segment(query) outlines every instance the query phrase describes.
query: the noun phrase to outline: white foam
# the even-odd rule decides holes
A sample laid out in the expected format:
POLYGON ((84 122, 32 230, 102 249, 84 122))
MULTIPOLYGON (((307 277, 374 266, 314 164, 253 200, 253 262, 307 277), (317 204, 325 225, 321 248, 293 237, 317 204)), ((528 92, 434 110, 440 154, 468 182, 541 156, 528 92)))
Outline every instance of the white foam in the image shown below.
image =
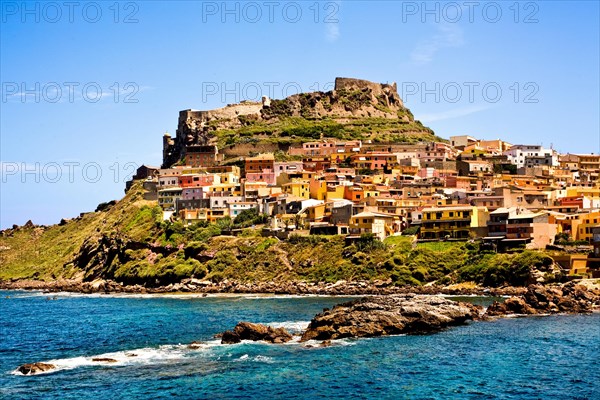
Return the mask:
POLYGON ((348 339, 344 338, 346 339, 333 340, 331 345, 349 346, 353 346, 357 344, 357 343, 356 339, 348 339))
POLYGON ((273 361, 274 360, 270 357, 261 355, 258 355, 253 358, 253 361, 259 362, 272 363, 273 361))
MULTIPOLYGON (((181 360, 189 356, 193 356, 193 352, 197 352, 202 349, 206 350, 216 346, 221 346, 220 341, 215 340, 199 344, 198 343, 196 348, 189 348, 188 345, 163 345, 156 348, 146 348, 106 353, 91 356, 66 358, 43 361, 45 363, 54 365, 56 368, 48 371, 37 373, 34 375, 51 373, 66 370, 70 370, 83 367, 106 367, 130 365, 147 365, 158 364, 175 360, 181 360), (110 359, 116 361, 95 361, 92 359, 110 359)), ((24 375, 16 370, 10 372, 14 375, 24 375)))
POLYGON ((243 354, 243 355, 236 359, 235 361, 247 361, 256 362, 269 363, 273 363, 273 359, 270 357, 262 355, 258 355, 250 358, 249 354, 243 354))
POLYGON ((283 328, 287 330, 291 333, 300 333, 307 329, 307 328, 311 321, 284 321, 282 322, 273 322, 265 323, 265 325, 270 326, 274 328, 283 328))

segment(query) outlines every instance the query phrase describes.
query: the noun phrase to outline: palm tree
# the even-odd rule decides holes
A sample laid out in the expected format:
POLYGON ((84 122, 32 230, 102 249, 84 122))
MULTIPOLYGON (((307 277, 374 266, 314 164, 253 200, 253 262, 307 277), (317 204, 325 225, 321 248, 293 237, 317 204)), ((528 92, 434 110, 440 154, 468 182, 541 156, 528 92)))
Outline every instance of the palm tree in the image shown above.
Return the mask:
POLYGON ((296 213, 294 217, 294 222, 296 229, 299 229, 300 224, 301 226, 302 219, 302 215, 300 213, 296 213))

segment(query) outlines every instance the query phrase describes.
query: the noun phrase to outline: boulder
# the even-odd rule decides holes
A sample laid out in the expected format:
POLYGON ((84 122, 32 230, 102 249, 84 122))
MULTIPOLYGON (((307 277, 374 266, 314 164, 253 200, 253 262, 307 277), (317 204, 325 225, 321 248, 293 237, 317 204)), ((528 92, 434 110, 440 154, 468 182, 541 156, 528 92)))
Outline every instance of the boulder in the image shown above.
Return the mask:
POLYGON ((338 305, 315 316, 302 336, 301 341, 314 340, 328 340, 352 337, 370 337, 395 334, 418 334, 434 332, 450 326, 462 324, 469 320, 479 318, 479 308, 471 304, 453 301, 439 296, 433 296, 409 294, 398 295, 366 297, 338 305))
POLYGON ((41 362, 37 362, 35 363, 30 363, 19 366, 16 370, 25 375, 32 375, 51 370, 55 369, 56 367, 55 365, 41 362))
POLYGON ((523 298, 516 297, 512 297, 501 303, 496 301, 493 304, 489 306, 486 312, 486 316, 497 316, 511 314, 535 314, 536 310, 531 307, 527 304, 523 298))
POLYGON ((201 341, 194 341, 188 345, 187 348, 190 349, 198 349, 202 347, 205 343, 201 341))
POLYGON ((117 361, 117 360, 110 358, 92 358, 92 361, 95 362, 99 362, 116 363, 117 361))
POLYGON ((238 343, 242 342, 238 334, 233 331, 228 330, 228 331, 223 332, 221 335, 221 344, 232 344, 238 343))
POLYGON ((284 343, 290 341, 293 337, 288 331, 283 328, 274 328, 269 326, 247 322, 239 322, 236 326, 233 331, 223 331, 221 343, 238 343, 242 340, 260 341, 264 341, 272 343, 284 343))
POLYGON ((284 343, 290 341, 293 337, 288 331, 283 328, 274 328, 269 326, 247 322, 239 322, 234 329, 234 332, 237 333, 242 340, 265 341, 272 343, 284 343))

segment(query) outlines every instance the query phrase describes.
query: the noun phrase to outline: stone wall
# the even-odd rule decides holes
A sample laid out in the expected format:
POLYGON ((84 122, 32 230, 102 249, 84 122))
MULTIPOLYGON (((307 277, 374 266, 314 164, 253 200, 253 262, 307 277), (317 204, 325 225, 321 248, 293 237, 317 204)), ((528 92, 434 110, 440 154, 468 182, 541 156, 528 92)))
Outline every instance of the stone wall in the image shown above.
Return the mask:
POLYGON ((280 151, 287 152, 289 148, 289 144, 281 143, 266 143, 262 144, 236 144, 235 146, 223 148, 223 149, 219 151, 227 157, 232 157, 247 156, 251 154, 260 153, 272 153, 276 151, 280 151))
POLYGON ((360 89, 360 90, 368 88, 372 91, 374 95, 388 94, 390 91, 397 92, 397 84, 394 82, 390 84, 377 83, 365 80, 349 78, 336 77, 335 82, 335 90, 346 89, 360 89))

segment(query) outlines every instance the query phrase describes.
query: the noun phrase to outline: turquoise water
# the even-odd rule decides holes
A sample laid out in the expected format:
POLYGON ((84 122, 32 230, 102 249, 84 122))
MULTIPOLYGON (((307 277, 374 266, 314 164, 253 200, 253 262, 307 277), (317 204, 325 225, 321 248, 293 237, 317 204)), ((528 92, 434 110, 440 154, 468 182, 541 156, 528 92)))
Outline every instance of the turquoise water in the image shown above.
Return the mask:
POLYGON ((304 398, 449 399, 600 399, 600 314, 581 316, 556 316, 504 319, 491 322, 476 322, 429 336, 404 336, 340 341, 328 348, 308 348, 297 342, 280 345, 256 343, 221 345, 212 335, 235 326, 239 320, 267 323, 299 332, 317 312, 347 299, 327 297, 172 297, 90 296, 63 294, 49 295, 40 293, 0 291, 0 399, 138 399, 161 398, 201 399, 304 398), (18 364, 47 360, 59 366, 56 372, 34 376, 24 376, 13 373, 18 364), (91 357, 108 357, 118 360, 113 365, 91 362, 91 357), (190 349, 185 345, 195 340, 206 341, 200 349, 190 349))

